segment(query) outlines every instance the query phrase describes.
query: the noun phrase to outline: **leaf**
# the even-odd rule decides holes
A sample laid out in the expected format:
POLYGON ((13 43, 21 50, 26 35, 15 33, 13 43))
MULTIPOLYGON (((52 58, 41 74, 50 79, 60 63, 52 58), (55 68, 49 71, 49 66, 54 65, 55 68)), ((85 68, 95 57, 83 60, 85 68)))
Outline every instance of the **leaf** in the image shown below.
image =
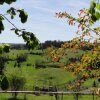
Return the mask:
POLYGON ((4 53, 3 52, 3 47, 4 46, 0 45, 0 54, 4 53))
POLYGON ((95 16, 97 19, 98 21, 100 18, 100 13, 99 12, 95 12, 95 16))
POLYGON ((11 19, 13 19, 16 14, 15 10, 12 6, 8 11, 7 9, 7 13, 11 15, 11 19))
POLYGON ((22 38, 24 39, 29 50, 32 49, 33 49, 39 45, 39 41, 38 40, 33 33, 24 31, 22 33, 22 38))
POLYGON ((10 4, 17 1, 15 0, 6 0, 4 1, 8 4, 10 4))
POLYGON ((95 12, 95 10, 96 4, 94 0, 91 1, 89 12, 91 12, 89 13, 93 15, 95 12))
POLYGON ((0 17, 0 21, 4 20, 4 19, 1 15, 0 17))
POLYGON ((20 34, 18 32, 20 31, 17 29, 15 29, 15 34, 18 35, 20 34))
POLYGON ((6 54, 7 53, 10 51, 10 45, 9 44, 5 44, 3 50, 6 54))
POLYGON ((28 41, 30 39, 27 37, 27 33, 24 31, 23 30, 22 37, 24 40, 24 41, 28 41))
POLYGON ((4 26, 1 20, 0 21, 0 33, 4 30, 4 26))
POLYGON ((7 90, 9 87, 9 83, 7 77, 4 77, 1 82, 1 89, 3 90, 7 90))
POLYGON ((100 10, 100 5, 99 2, 96 6, 97 9, 100 10))
POLYGON ((28 15, 24 10, 17 10, 20 12, 19 17, 21 18, 21 22, 24 23, 27 21, 28 15))
POLYGON ((5 1, 6 0, 0 0, 0 4, 2 5, 5 1))

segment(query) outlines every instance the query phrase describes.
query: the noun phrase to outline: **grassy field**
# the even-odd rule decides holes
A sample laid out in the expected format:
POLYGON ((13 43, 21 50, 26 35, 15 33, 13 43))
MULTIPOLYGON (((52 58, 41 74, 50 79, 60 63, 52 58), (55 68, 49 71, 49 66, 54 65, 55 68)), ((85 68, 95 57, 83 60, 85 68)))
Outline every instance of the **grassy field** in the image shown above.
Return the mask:
MULTIPOLYGON (((37 69, 35 67, 35 61, 40 60, 40 61, 42 60, 47 61, 46 56, 30 54, 30 51, 24 50, 10 50, 12 51, 8 53, 3 56, 8 56, 11 60, 6 63, 6 66, 4 72, 7 77, 8 77, 9 81, 12 75, 16 75, 20 77, 20 76, 24 77, 26 81, 25 83, 24 90, 33 90, 33 87, 37 86, 39 87, 43 87, 43 86, 47 88, 52 85, 53 86, 59 86, 59 88, 63 90, 63 86, 65 91, 66 89, 66 85, 64 84, 66 84, 70 81, 74 80, 77 77, 73 76, 70 72, 65 71, 65 70, 58 67, 58 68, 49 67, 45 68, 41 68, 37 69), (18 69, 18 67, 14 67, 14 66, 16 62, 16 57, 22 54, 26 54, 28 55, 27 60, 27 61, 21 63, 21 65, 18 69)), ((55 100, 55 97, 50 96, 46 95, 37 96, 31 95, 28 94, 27 96, 26 94, 27 100, 55 100)), ((72 51, 68 50, 66 50, 66 54, 67 56, 63 58, 61 62, 65 62, 68 61, 68 58, 75 57, 77 56, 78 57, 84 53, 84 51, 78 50, 76 53, 72 51)), ((10 95, 8 94, 7 94, 0 94, 0 100, 9 100, 7 99, 12 97, 11 93, 10 95)), ((94 79, 89 79, 85 84, 84 82, 84 86, 92 86, 93 80, 94 79)), ((72 95, 68 95, 63 97, 63 100, 74 100, 73 96, 72 95)), ((92 96, 83 96, 78 100, 92 100, 92 96)), ((20 100, 23 100, 24 96, 24 95, 20 94, 22 95, 18 95, 18 98, 20 98, 20 100)), ((100 99, 96 99, 96 100, 100 100, 100 99)))
POLYGON ((17 75, 21 75, 22 76, 26 79, 25 88, 25 89, 30 90, 31 90, 34 88, 32 87, 38 85, 40 87, 46 86, 47 88, 50 84, 51 81, 51 85, 56 86, 56 85, 60 85, 68 82, 71 80, 75 79, 75 78, 72 74, 68 72, 63 69, 59 68, 44 68, 36 69, 35 66, 35 61, 38 60, 44 60, 45 62, 45 58, 43 56, 39 55, 33 55, 28 52, 30 51, 24 50, 12 50, 11 52, 6 55, 10 57, 8 58, 15 59, 16 59, 16 56, 22 54, 27 53, 28 55, 27 61, 26 62, 22 62, 21 65, 21 67, 20 68, 16 67, 14 69, 14 65, 16 61, 15 60, 11 61, 8 61, 6 64, 5 73, 8 78, 9 79, 12 75, 17 73, 17 75), (48 78, 52 77, 53 79, 51 80, 48 78), (26 65, 29 64, 29 66, 26 65))
MULTIPOLYGON (((55 96, 51 96, 47 95, 36 96, 31 94, 27 94, 25 97, 25 94, 18 94, 17 100, 57 100, 55 98, 55 96), (25 99, 23 99, 23 98, 24 98, 25 99)), ((75 100, 75 95, 62 95, 64 96, 60 95, 59 98, 59 100, 75 100)), ((0 100, 15 100, 13 99, 12 98, 12 94, 7 94, 3 95, 5 94, 0 94, 0 100)), ((91 95, 80 95, 79 98, 79 100, 93 100, 93 96, 91 95)), ((98 96, 94 96, 94 100, 100 100, 100 98, 98 96)))

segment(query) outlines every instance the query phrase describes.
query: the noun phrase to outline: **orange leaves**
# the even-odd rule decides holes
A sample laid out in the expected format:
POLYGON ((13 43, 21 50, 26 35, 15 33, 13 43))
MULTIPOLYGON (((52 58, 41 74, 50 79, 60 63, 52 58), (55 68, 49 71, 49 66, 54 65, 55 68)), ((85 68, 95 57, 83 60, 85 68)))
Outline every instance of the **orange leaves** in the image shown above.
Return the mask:
POLYGON ((61 58, 56 56, 51 59, 55 62, 59 62, 60 59, 61 58))
POLYGON ((58 62, 59 62, 61 58, 62 56, 63 58, 64 53, 63 48, 60 48, 56 49, 52 47, 48 47, 47 49, 48 57, 49 57, 53 60, 51 61, 58 62))
POLYGON ((56 16, 59 18, 66 18, 69 25, 76 25, 74 24, 79 23, 77 25, 78 29, 77 29, 76 33, 78 36, 79 37, 82 39, 84 39, 86 35, 87 36, 90 37, 92 40, 93 36, 91 33, 94 32, 95 34, 100 36, 99 34, 100 30, 100 26, 99 28, 94 28, 90 27, 94 24, 93 19, 92 21, 90 14, 89 16, 89 12, 88 9, 81 9, 78 14, 78 17, 76 18, 74 17, 70 14, 66 12, 60 12, 56 13, 56 16))
POLYGON ((87 14, 87 13, 86 9, 81 9, 78 14, 78 16, 81 16, 83 14, 87 14))
POLYGON ((82 76, 82 78, 86 78, 84 79, 89 78, 89 74, 88 73, 84 73, 82 76))
POLYGON ((66 17, 71 18, 72 18, 72 16, 66 12, 58 12, 60 13, 55 13, 58 18, 62 18, 63 17, 68 18, 66 17))

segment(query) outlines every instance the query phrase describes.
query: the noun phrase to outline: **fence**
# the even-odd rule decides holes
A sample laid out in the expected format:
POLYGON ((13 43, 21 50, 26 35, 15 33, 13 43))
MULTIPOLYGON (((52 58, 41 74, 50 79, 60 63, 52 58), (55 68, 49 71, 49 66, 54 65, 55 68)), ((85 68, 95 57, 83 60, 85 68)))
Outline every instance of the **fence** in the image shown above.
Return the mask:
MULTIPOLYGON (((79 95, 92 95, 92 97, 93 95, 92 100, 95 100, 94 96, 97 94, 94 92, 64 92, 60 91, 56 92, 52 92, 40 91, 0 91, 0 93, 13 93, 11 94, 16 93, 30 94, 34 94, 34 95, 38 94, 42 94, 55 95, 61 95, 62 96, 61 100, 63 100, 63 95, 70 95, 68 94, 74 95, 72 94, 76 95, 76 99, 74 100, 79 100, 79 95)), ((60 100, 58 99, 56 98, 56 100, 60 100)))

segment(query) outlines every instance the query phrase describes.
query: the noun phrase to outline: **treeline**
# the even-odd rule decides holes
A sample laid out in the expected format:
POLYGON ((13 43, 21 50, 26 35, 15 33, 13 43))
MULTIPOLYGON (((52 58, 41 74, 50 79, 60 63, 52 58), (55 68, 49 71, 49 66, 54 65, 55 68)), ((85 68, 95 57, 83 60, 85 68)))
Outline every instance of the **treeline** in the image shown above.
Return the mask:
MULTIPOLYGON (((90 50, 94 48, 94 46, 96 46, 96 45, 100 45, 100 43, 97 43, 97 44, 94 43, 85 42, 86 41, 80 43, 81 44, 73 43, 72 39, 71 41, 57 41, 57 40, 51 41, 51 40, 47 40, 47 41, 45 41, 44 43, 40 43, 39 46, 37 49, 46 49, 48 47, 52 46, 56 48, 59 48, 62 47, 62 45, 66 45, 68 47, 68 46, 72 45, 72 46, 78 45, 82 47, 80 49, 85 51, 85 50, 90 50), (67 45, 66 44, 67 44, 67 45)), ((22 49, 22 50, 28 49, 28 47, 25 44, 14 44, 12 43, 12 44, 10 44, 11 46, 10 47, 11 49, 17 49, 17 50, 21 50, 22 49)))
MULTIPOLYGON (((63 42, 65 41, 58 41, 54 40, 54 41, 49 40, 47 41, 43 42, 45 43, 40 43, 39 47, 37 48, 40 49, 45 49, 50 46, 53 46, 57 48, 61 47, 61 44, 65 43, 63 42)), ((18 49, 16 50, 24 49, 28 49, 28 47, 24 44, 15 44, 11 43, 13 44, 10 43, 11 47, 10 45, 11 49, 18 49)))
POLYGON ((53 46, 57 48, 60 48, 62 46, 60 45, 64 43, 64 41, 60 41, 54 40, 55 41, 48 40, 46 41, 45 42, 40 44, 40 48, 42 49, 46 49, 48 47, 53 46))

